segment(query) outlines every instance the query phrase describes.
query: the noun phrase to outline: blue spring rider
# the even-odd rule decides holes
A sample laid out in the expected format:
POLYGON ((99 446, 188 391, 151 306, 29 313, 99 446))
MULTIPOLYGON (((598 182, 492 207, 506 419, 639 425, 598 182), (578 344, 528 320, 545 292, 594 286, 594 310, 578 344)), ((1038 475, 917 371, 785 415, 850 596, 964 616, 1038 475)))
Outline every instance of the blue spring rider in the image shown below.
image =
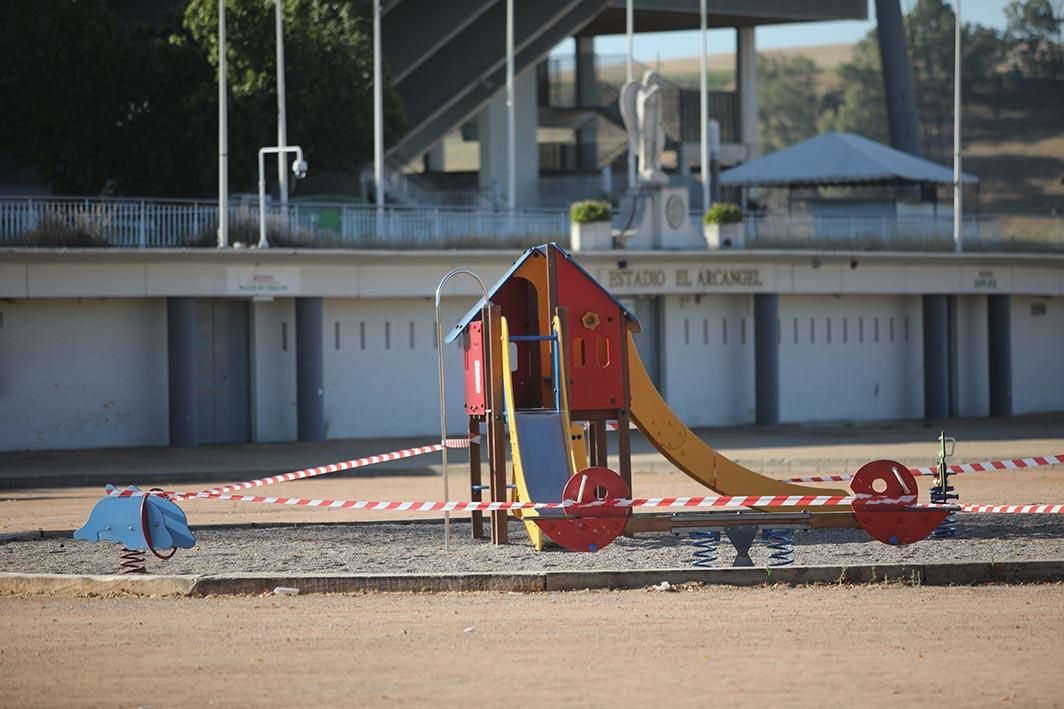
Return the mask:
POLYGON ((92 542, 110 541, 121 544, 122 573, 146 573, 145 560, 147 551, 164 560, 172 557, 178 548, 192 548, 196 541, 189 528, 185 514, 174 502, 162 495, 141 491, 134 485, 126 489, 127 495, 116 494, 117 488, 107 485, 108 495, 96 503, 86 523, 74 533, 74 539, 92 542), (171 550, 160 554, 160 550, 171 550))

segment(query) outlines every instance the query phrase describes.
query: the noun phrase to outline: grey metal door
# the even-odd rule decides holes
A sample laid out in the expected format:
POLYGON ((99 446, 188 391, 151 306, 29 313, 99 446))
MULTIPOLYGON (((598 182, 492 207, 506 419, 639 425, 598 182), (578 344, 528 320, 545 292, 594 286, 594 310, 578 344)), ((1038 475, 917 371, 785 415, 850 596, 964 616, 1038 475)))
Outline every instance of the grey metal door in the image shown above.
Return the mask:
POLYGON ((197 301, 197 392, 198 442, 207 444, 216 443, 240 443, 250 441, 249 318, 248 302, 243 301, 197 301))

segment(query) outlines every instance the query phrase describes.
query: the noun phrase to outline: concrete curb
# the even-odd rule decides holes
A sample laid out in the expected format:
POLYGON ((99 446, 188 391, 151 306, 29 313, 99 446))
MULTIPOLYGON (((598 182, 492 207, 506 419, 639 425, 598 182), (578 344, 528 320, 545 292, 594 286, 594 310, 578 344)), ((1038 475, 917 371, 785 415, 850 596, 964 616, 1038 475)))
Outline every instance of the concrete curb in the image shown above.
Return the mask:
POLYGON ((0 594, 46 594, 68 596, 126 594, 142 596, 187 596, 192 594, 198 577, 178 575, 84 575, 0 573, 0 594))
POLYGON ((216 575, 152 576, 85 576, 58 574, 0 573, 0 594, 48 594, 69 596, 124 594, 152 596, 262 595, 278 587, 297 588, 301 594, 388 592, 427 593, 472 592, 528 592, 647 588, 667 581, 672 587, 689 583, 745 587, 778 584, 793 586, 821 584, 865 584, 895 582, 933 586, 1064 582, 1064 560, 1044 560, 1036 561, 976 562, 805 567, 579 571, 494 573, 490 572, 423 574, 270 574, 248 573, 216 575))

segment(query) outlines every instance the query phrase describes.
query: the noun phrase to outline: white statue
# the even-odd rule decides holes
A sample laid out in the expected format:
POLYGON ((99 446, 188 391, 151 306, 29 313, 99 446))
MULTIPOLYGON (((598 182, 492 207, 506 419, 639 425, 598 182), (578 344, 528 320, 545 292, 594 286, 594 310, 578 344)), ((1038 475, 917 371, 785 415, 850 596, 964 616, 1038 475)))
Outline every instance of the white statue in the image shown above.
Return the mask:
POLYGON ((638 155, 638 173, 642 185, 662 186, 668 184, 668 179, 661 168, 661 159, 665 141, 661 102, 661 85, 658 73, 647 70, 641 82, 633 80, 622 87, 619 98, 619 106, 623 121, 628 132, 630 143, 638 155))

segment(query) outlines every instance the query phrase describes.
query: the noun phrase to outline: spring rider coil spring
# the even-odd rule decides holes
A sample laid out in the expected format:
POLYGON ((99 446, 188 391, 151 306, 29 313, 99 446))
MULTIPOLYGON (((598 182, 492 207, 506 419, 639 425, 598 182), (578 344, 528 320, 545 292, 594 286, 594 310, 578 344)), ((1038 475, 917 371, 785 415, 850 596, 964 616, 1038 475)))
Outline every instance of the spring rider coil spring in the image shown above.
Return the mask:
POLYGON ((706 531, 692 531, 688 533, 695 549, 692 554, 691 563, 694 567, 705 568, 711 568, 719 558, 718 546, 721 539, 721 531, 704 530, 706 531))
POLYGON ((770 551, 768 565, 772 567, 785 566, 794 564, 796 559, 795 554, 793 530, 784 529, 763 528, 762 537, 770 551))
POLYGON ((147 574, 146 561, 146 552, 143 550, 133 550, 123 546, 120 551, 120 574, 147 574))

